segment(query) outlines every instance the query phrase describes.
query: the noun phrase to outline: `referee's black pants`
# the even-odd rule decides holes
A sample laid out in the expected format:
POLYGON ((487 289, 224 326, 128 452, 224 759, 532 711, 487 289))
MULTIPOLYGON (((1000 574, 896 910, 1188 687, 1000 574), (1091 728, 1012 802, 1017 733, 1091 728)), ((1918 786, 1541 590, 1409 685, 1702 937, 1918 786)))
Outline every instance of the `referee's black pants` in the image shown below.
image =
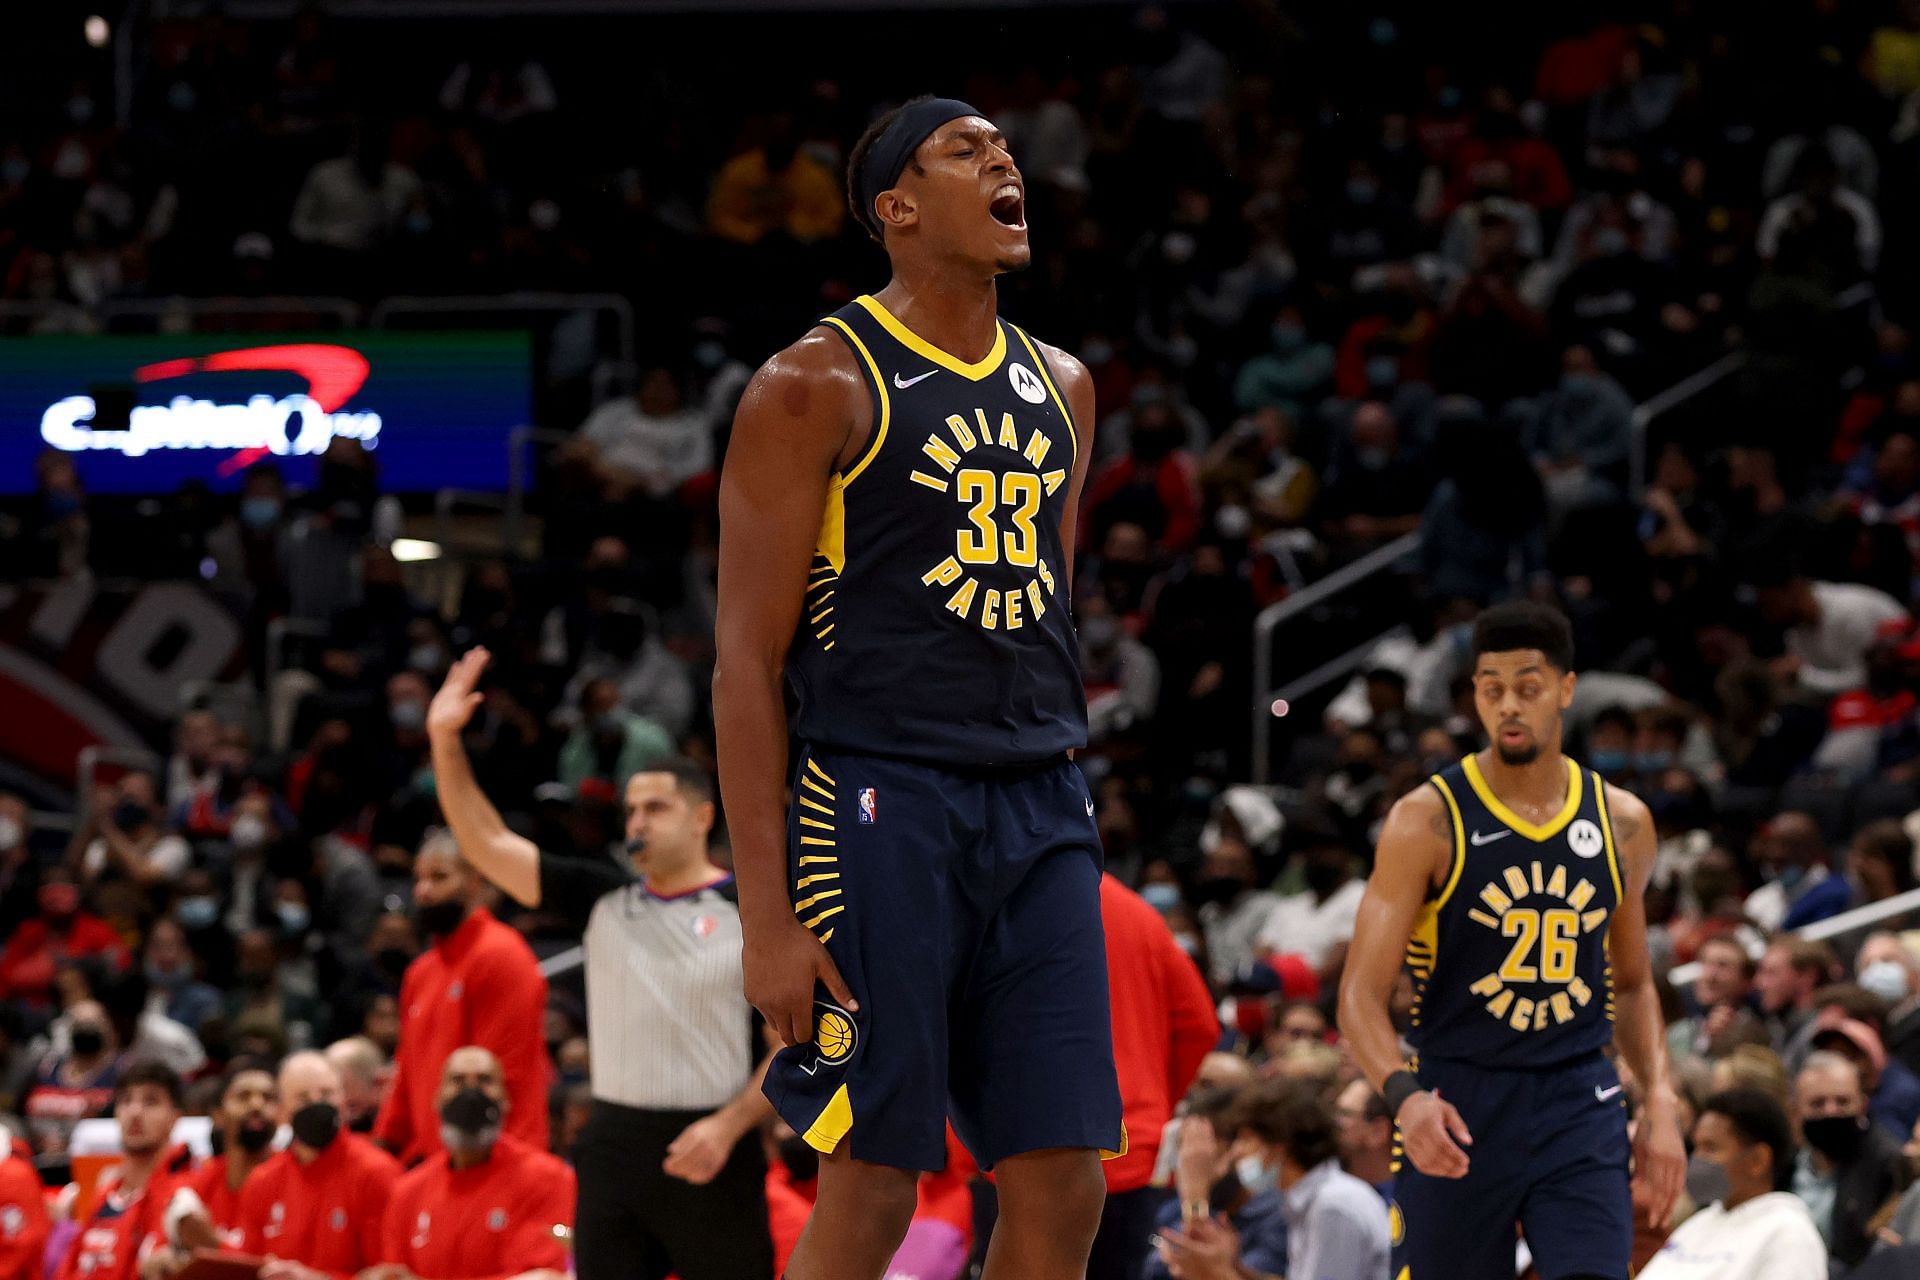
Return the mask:
POLYGON ((766 1162, 758 1137, 750 1133, 737 1144, 728 1163, 708 1185, 693 1186, 662 1171, 668 1146, 687 1126, 710 1112, 638 1109, 596 1100, 574 1150, 578 1189, 575 1224, 575 1257, 578 1280, 662 1280, 672 1273, 682 1280, 772 1280, 773 1256, 765 1194, 766 1162))

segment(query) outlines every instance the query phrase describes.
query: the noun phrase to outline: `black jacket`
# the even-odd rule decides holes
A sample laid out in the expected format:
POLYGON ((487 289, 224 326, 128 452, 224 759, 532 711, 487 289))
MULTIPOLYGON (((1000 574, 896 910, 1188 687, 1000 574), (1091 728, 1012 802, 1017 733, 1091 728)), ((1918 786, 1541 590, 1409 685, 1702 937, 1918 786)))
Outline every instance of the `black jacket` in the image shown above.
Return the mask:
POLYGON ((1867 1225, 1886 1203, 1903 1191, 1907 1181, 1906 1165, 1900 1144, 1876 1127, 1869 1127, 1866 1142, 1853 1162, 1839 1169, 1833 1213, 1831 1259, 1852 1267, 1868 1254, 1874 1242, 1867 1225))

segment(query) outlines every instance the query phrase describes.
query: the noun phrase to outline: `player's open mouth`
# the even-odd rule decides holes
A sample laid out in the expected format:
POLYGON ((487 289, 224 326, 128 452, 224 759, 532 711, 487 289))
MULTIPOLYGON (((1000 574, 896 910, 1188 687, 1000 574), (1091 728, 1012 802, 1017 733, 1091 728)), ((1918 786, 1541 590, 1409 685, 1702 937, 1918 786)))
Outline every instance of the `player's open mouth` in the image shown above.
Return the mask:
POLYGON ((989 207, 990 214, 1001 224, 1015 230, 1026 230, 1024 211, 1024 193, 1017 185, 1009 183, 998 189, 989 207))

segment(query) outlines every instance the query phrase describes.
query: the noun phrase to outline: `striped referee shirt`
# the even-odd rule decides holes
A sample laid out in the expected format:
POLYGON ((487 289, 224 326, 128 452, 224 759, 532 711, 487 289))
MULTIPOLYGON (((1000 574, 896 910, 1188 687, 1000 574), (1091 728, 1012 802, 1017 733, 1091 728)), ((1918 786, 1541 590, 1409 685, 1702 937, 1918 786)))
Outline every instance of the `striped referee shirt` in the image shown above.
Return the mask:
POLYGON ((756 1064, 754 1016, 744 996, 742 957, 743 937, 732 876, 674 897, 661 897, 611 863, 541 853, 539 866, 541 906, 583 928, 593 1096, 600 1101, 653 1110, 715 1110, 745 1090, 756 1064))

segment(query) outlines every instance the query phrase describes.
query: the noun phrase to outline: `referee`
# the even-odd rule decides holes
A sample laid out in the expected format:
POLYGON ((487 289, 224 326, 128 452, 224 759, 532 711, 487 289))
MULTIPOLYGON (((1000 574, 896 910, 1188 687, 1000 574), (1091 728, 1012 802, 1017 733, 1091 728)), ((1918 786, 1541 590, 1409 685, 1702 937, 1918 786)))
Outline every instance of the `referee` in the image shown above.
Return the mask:
POLYGON ((690 760, 666 761, 626 781, 626 832, 638 877, 602 861, 551 856, 507 828, 476 782, 460 736, 483 695, 474 690, 489 655, 475 648, 455 663, 429 709, 428 724, 439 802, 465 858, 517 902, 577 921, 583 927, 594 1107, 574 1153, 579 1189, 575 1221, 577 1271, 582 1280, 679 1277, 683 1280, 769 1280, 773 1267, 765 1193, 766 1164, 756 1128, 771 1111, 759 1088, 765 1069, 741 972, 742 935, 732 877, 710 860, 707 843, 715 815, 713 783, 704 769, 690 760))

